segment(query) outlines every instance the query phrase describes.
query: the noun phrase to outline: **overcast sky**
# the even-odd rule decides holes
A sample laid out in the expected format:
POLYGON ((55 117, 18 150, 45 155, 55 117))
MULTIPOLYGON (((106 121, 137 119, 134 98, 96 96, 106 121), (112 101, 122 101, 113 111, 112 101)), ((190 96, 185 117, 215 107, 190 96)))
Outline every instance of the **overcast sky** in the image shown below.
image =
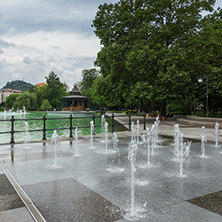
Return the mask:
POLYGON ((62 82, 66 82, 71 89, 75 82, 80 80, 83 69, 95 68, 94 63, 97 53, 100 49, 100 41, 95 35, 91 26, 92 21, 95 17, 99 5, 106 2, 111 3, 118 2, 115 0, 9 0, 5 1, 1 0, 0 5, 0 89, 9 81, 16 80, 23 80, 32 84, 36 84, 41 82, 45 82, 45 78, 52 70, 57 74, 62 82))
MULTIPOLYGON (((16 80, 23 80, 34 85, 38 83, 45 82, 45 78, 52 70, 59 76, 61 81, 65 83, 71 88, 75 82, 80 80, 83 69, 95 68, 94 63, 97 53, 100 49, 100 42, 93 32, 91 25, 100 4, 106 3, 114 3, 118 0, 5 0, 1 0, 0 5, 0 89, 9 81, 16 80)), ((216 6, 222 7, 222 0, 217 0, 216 6)))

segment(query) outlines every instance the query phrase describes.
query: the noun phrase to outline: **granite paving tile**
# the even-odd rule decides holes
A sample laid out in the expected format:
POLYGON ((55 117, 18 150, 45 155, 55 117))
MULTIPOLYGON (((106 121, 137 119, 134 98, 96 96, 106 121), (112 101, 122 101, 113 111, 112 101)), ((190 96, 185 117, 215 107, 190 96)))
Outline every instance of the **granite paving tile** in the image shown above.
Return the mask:
POLYGON ((77 222, 110 222, 118 220, 122 218, 123 212, 116 206, 104 198, 75 180, 70 178, 71 179, 57 180, 43 183, 39 183, 28 185, 23 186, 23 188, 42 214, 47 221, 58 222, 74 221, 77 222))
POLYGON ((218 191, 220 192, 216 192, 212 193, 199 197, 188 200, 191 203, 208 210, 218 214, 222 215, 222 191, 218 191))
POLYGON ((31 216, 25 207, 19 207, 21 208, 11 209, 13 210, 8 210, 0 212, 0 221, 3 222, 34 222, 33 218, 31 216))
POLYGON ((23 207, 24 205, 20 198, 9 181, 5 175, 6 174, 1 174, 0 177, 0 211, 3 211, 16 208, 23 207))
MULTIPOLYGON (((221 222, 222 220, 222 216, 219 215, 199 207, 185 201, 178 204, 168 206, 151 211, 147 213, 141 214, 141 217, 136 221, 143 222, 221 222)), ((125 222, 132 221, 125 218, 124 219, 117 221, 120 222, 125 222)))

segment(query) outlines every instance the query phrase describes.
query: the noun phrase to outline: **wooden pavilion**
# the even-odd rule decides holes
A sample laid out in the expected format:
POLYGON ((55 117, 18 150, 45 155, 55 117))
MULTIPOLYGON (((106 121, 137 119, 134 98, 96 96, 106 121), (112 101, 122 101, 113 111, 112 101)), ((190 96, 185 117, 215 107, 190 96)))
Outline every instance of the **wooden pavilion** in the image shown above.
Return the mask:
POLYGON ((69 93, 70 93, 70 95, 62 97, 62 111, 76 111, 76 112, 80 111, 84 111, 88 108, 87 103, 88 105, 88 97, 84 96, 81 96, 81 94, 76 84, 75 84, 73 88, 69 93))

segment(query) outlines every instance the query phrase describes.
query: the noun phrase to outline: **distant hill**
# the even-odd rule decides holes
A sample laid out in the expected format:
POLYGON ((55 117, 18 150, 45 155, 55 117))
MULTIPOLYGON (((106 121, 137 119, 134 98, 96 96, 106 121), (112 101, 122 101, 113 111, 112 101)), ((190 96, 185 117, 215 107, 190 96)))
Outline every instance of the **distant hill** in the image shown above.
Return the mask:
POLYGON ((21 90, 23 92, 28 90, 32 85, 32 84, 26 82, 21 80, 13 80, 15 81, 7 82, 7 84, 1 89, 8 88, 17 90, 21 90))

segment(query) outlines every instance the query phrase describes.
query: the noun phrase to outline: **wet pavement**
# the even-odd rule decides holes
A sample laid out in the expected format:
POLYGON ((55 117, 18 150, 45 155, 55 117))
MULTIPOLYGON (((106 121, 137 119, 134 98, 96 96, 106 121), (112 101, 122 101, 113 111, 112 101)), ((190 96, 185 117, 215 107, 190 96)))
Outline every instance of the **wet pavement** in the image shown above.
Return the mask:
POLYGON ((24 205, 20 198, 9 181, 5 175, 6 174, 1 174, 0 177, 0 182, 1 180, 0 187, 0 212, 17 208, 24 207, 24 205))
MULTIPOLYGON (((57 147, 58 157, 56 164, 61 167, 56 169, 52 167, 55 163, 54 154, 54 145, 49 142, 44 145, 40 143, 29 144, 29 150, 22 144, 0 146, 1 159, 10 172, 34 205, 46 221, 73 221, 77 222, 106 221, 129 221, 130 217, 131 192, 130 177, 130 164, 128 160, 128 147, 130 140, 130 132, 118 133, 119 140, 118 145, 120 153, 114 152, 111 137, 109 134, 108 153, 99 135, 94 140, 94 149, 90 149, 90 137, 80 138, 77 144, 62 140, 57 147), (75 156, 77 147, 79 156, 75 156)), ((135 206, 137 213, 137 220, 149 222, 158 221, 222 221, 221 213, 222 209, 221 203, 222 163, 221 145, 215 147, 213 142, 209 142, 205 145, 207 158, 200 158, 200 141, 192 141, 190 156, 184 162, 184 173, 186 177, 179 177, 179 164, 175 159, 173 153, 173 137, 163 137, 160 146, 156 147, 151 158, 152 168, 146 168, 147 158, 147 148, 139 143, 136 161, 135 184, 135 206)), ((12 220, 6 219, 6 214, 11 215, 17 211, 26 209, 20 199, 14 196, 15 192, 11 187, 10 194, 14 193, 9 198, 6 189, 1 195, 0 205, 8 205, 6 199, 12 200, 14 206, 10 208, 1 208, 0 221, 15 221, 16 215, 12 220), (14 209, 13 213, 8 209, 14 209)), ((0 173, 1 184, 7 187, 7 179, 3 171, 0 173)), ((34 215, 30 216, 27 210, 24 214, 28 214, 28 219, 19 221, 33 221, 34 215)))
MULTIPOLYGON (((94 149, 90 149, 90 136, 79 137, 78 143, 67 141, 60 141, 57 147, 57 159, 55 163, 54 145, 49 142, 43 143, 30 143, 27 148, 24 144, 6 145, 0 146, 0 157, 2 161, 0 171, 0 221, 69 221, 81 222, 104 221, 108 222, 115 221, 123 222, 133 220, 130 216, 131 204, 130 164, 128 158, 128 146, 131 139, 131 133, 126 131, 117 134, 119 139, 118 145, 119 153, 114 151, 110 133, 107 153, 101 135, 96 135, 94 139, 94 149), (78 155, 74 156, 78 148, 78 155), (11 177, 15 180, 13 185, 11 177)), ((189 156, 184 162, 184 177, 179 177, 179 165, 174 156, 173 126, 161 124, 158 130, 162 140, 159 146, 155 148, 154 153, 151 157, 152 168, 146 167, 147 161, 147 148, 142 144, 138 144, 138 150, 136 159, 135 186, 135 207, 137 212, 136 217, 137 221, 151 222, 162 221, 166 222, 177 221, 182 222, 193 221, 197 222, 222 221, 222 197, 221 193, 222 175, 221 137, 217 148, 214 144, 214 129, 207 129, 208 141, 205 146, 207 158, 200 158, 200 128, 186 128, 181 130, 186 138, 193 139, 189 156)), ((151 127, 150 122, 146 126, 151 127)), ((141 133, 143 127, 141 124, 141 133)))

